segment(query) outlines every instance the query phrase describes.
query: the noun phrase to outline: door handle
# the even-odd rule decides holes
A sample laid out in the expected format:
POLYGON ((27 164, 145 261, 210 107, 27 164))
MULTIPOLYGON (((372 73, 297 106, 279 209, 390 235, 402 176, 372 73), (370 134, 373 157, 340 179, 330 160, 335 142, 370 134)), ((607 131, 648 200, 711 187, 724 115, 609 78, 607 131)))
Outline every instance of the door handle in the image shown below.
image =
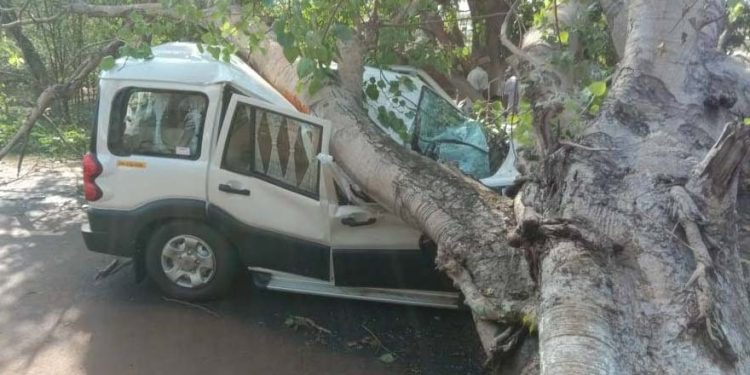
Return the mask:
POLYGON ((242 195, 246 196, 250 196, 250 190, 248 189, 241 189, 235 188, 231 186, 228 184, 219 184, 219 186, 218 187, 220 191, 228 193, 242 195))
POLYGON ((368 220, 362 221, 358 221, 355 219, 351 217, 347 217, 342 219, 341 218, 341 223, 348 226, 355 227, 362 226, 371 225, 377 222, 377 218, 369 218, 368 220))

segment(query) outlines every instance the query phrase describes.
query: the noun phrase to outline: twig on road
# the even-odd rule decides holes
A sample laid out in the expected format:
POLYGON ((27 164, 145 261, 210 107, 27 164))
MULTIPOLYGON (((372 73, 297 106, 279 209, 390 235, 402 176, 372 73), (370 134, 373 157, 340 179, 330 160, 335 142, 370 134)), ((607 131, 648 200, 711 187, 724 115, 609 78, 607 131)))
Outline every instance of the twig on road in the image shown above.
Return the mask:
POLYGON ((7 185, 14 182, 18 181, 26 177, 32 172, 34 172, 39 163, 38 161, 33 164, 31 168, 26 171, 22 176, 17 176, 16 178, 8 179, 10 180, 0 182, 0 186, 7 185))
POLYGON ((106 266, 106 267, 98 271, 95 277, 95 281, 97 281, 113 275, 120 271, 122 269, 132 264, 132 259, 128 259, 124 262, 120 263, 119 259, 115 259, 106 266))
POLYGON ((362 323, 362 328, 366 330, 376 342, 381 349, 388 353, 392 354, 396 352, 394 352, 386 347, 378 337, 369 329, 363 324, 362 323))
POLYGON ((220 314, 212 310, 207 307, 201 305, 195 304, 189 302, 176 299, 174 299, 162 296, 162 300, 169 302, 172 302, 191 307, 201 310, 215 317, 216 318, 220 318, 221 316, 220 314))
POLYGON ((328 329, 319 325, 313 320, 309 318, 301 316, 289 315, 284 323, 286 326, 292 328, 296 330, 300 327, 305 327, 313 329, 320 333, 324 333, 332 336, 332 332, 328 329))

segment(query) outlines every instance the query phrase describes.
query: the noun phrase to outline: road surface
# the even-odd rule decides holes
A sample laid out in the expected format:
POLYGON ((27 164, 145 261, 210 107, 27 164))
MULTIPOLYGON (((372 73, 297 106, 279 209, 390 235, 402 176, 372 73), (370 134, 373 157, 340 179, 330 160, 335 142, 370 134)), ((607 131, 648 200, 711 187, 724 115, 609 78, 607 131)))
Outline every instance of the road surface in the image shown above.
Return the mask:
POLYGON ((481 360, 480 349, 468 313, 274 293, 253 288, 245 274, 235 293, 227 299, 204 305, 205 309, 165 300, 150 282, 135 284, 129 266, 97 282, 94 278, 114 257, 88 252, 85 248, 78 230, 83 219, 79 171, 76 164, 34 160, 25 161, 20 178, 16 179, 15 162, 0 161, 0 349, 0 374, 362 374, 470 374, 480 372, 481 360), (284 324, 290 316, 306 317, 328 330, 330 334, 305 326, 294 328, 284 324), (378 358, 390 351, 396 360, 387 364, 378 358))

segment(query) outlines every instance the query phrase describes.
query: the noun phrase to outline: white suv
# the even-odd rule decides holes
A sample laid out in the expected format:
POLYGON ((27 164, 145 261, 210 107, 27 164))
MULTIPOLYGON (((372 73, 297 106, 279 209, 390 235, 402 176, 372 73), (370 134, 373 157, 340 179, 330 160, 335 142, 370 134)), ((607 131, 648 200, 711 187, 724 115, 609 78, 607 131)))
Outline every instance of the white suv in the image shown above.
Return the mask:
POLYGON ((447 278, 434 268, 435 250, 430 241, 420 240, 420 233, 385 211, 351 203, 351 190, 335 176, 336 169, 327 156, 330 127, 326 121, 298 112, 285 98, 236 57, 224 64, 198 51, 194 44, 173 43, 153 48, 153 60, 119 59, 114 68, 101 74, 99 104, 90 152, 84 158, 84 193, 89 202, 88 221, 81 229, 89 250, 134 258, 137 272, 144 269, 166 295, 187 300, 213 299, 229 289, 238 270, 247 267, 253 272, 255 284, 273 290, 440 307, 458 307, 458 295, 447 278))

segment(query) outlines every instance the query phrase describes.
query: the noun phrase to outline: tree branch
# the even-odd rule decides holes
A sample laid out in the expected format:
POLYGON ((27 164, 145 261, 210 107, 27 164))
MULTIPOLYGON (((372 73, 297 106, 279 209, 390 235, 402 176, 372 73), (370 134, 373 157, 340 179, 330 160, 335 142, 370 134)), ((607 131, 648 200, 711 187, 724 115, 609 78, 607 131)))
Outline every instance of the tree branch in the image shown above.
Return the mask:
POLYGON ((321 40, 325 40, 325 39, 336 16, 343 0, 339 0, 331 13, 326 26, 322 35, 321 40))
MULTIPOLYGON (((495 12, 487 14, 478 16, 464 17, 456 18, 456 21, 460 21, 479 20, 483 19, 492 18, 501 15, 506 15, 510 12, 495 12)), ((387 23, 382 23, 381 26, 388 27, 403 27, 412 26, 412 24, 403 23, 397 22, 393 22, 397 19, 395 19, 391 22, 387 23)), ((440 20, 429 20, 420 22, 418 25, 427 25, 436 23, 440 23, 444 22, 442 19, 440 20)))
POLYGON ((122 43, 119 39, 111 42, 100 51, 92 55, 68 78, 67 82, 53 85, 46 88, 38 98, 35 107, 32 108, 23 124, 0 150, 0 160, 4 158, 18 142, 24 138, 33 127, 38 119, 43 116, 44 112, 51 104, 55 100, 62 98, 71 94, 80 88, 81 83, 86 76, 99 66, 101 59, 105 56, 115 54, 122 43))
POLYGON ((40 18, 18 19, 12 22, 4 24, 0 24, 0 29, 4 30, 19 27, 26 25, 33 24, 47 23, 52 22, 58 19, 67 12, 61 11, 56 14, 52 16, 48 17, 40 18))
MULTIPOLYGON (((411 0, 407 6, 403 8, 403 10, 396 15, 396 16, 392 18, 392 24, 399 24, 403 22, 403 21, 409 14, 412 10, 414 8, 419 4, 420 0, 411 0)), ((382 27, 385 24, 381 24, 382 27)))
POLYGON ((159 3, 149 3, 122 5, 94 5, 81 1, 75 1, 68 8, 71 13, 78 14, 83 14, 90 17, 109 18, 126 17, 134 13, 153 16, 162 16, 172 18, 180 18, 180 16, 175 10, 167 8, 159 3))
POLYGON ((506 16, 501 27, 501 31, 500 35, 501 43, 515 55, 528 62, 536 68, 542 71, 546 71, 550 72, 557 77, 563 90, 566 91, 571 85, 569 81, 565 75, 557 69, 551 66, 547 63, 524 51, 513 43, 508 37, 508 29, 509 21, 515 13, 519 0, 516 0, 511 7, 506 16))

